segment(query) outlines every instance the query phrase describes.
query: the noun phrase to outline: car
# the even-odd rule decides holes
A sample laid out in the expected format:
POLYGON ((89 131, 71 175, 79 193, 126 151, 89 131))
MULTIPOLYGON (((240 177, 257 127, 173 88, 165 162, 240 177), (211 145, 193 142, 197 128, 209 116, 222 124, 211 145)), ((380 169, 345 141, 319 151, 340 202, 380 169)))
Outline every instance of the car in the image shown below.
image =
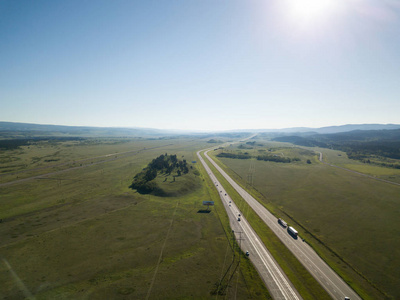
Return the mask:
POLYGON ((249 256, 249 251, 246 251, 246 256, 249 256))
POLYGON ((225 192, 225 196, 227 196, 227 194, 225 192))
POLYGON ((349 297, 345 297, 344 300, 350 300, 350 298, 349 297))
POLYGON ((231 201, 228 202, 231 203, 231 201))
POLYGON ((240 217, 241 215, 239 212, 238 216, 240 217))
POLYGON ((240 218, 238 218, 238 221, 240 221, 240 218))

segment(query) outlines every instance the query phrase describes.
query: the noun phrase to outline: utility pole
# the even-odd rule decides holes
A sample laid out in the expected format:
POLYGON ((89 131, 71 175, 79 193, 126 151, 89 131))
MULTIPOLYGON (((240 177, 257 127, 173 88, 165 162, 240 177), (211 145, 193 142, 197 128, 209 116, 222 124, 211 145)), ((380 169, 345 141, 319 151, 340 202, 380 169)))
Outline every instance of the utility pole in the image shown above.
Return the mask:
MULTIPOLYGON (((242 241, 241 234, 244 232, 236 232, 239 233, 239 240, 238 238, 239 242, 239 248, 241 251, 241 239, 242 241)), ((241 255, 239 255, 239 263, 240 265, 240 261, 241 255)))

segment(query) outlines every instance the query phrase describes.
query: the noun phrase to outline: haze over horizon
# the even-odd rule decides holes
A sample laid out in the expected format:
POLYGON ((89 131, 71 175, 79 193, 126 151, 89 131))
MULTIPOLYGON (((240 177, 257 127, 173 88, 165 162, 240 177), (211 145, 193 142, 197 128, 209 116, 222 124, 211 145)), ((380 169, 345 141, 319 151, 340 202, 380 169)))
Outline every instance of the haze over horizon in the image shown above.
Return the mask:
POLYGON ((70 1, 0 1, 0 121, 78 126, 121 127, 202 130, 273 129, 296 127, 320 127, 350 124, 400 124, 400 2, 387 0, 319 0, 273 0, 265 2, 264 1, 176 1, 172 2, 152 1, 100 1, 92 2, 70 1))

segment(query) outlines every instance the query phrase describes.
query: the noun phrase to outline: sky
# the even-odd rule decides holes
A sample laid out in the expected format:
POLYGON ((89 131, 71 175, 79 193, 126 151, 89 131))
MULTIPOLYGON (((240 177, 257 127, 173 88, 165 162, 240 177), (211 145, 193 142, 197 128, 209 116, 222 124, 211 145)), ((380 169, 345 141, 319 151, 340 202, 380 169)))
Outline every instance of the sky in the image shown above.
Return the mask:
POLYGON ((253 129, 275 129, 293 127, 319 127, 335 125, 371 123, 400 124, 400 0, 243 0, 85 1, 0 0, 0 121, 63 125, 114 127, 141 127, 167 129, 212 130, 253 129))

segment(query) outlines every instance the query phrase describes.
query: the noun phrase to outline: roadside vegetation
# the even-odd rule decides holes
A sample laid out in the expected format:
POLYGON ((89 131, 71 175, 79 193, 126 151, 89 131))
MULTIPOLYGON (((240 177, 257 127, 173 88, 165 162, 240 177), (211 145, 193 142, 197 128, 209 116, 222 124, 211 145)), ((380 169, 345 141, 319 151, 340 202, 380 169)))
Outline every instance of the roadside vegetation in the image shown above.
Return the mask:
MULTIPOLYGON (((319 254, 341 276, 365 299, 396 299, 400 296, 398 271, 400 267, 400 253, 397 241, 400 234, 397 224, 399 207, 398 196, 400 192, 400 186, 382 182, 347 171, 319 163, 317 154, 311 150, 322 151, 325 159, 329 162, 352 169, 366 170, 363 163, 348 159, 345 153, 336 150, 308 147, 307 149, 297 148, 292 145, 272 142, 266 140, 263 147, 251 149, 254 153, 276 148, 271 152, 280 152, 287 156, 291 152, 302 159, 299 163, 279 164, 272 162, 232 159, 216 157, 216 159, 229 175, 246 188, 277 216, 289 221, 319 254), (312 164, 306 164, 308 159, 312 164)), ((390 178, 398 182, 399 175, 397 170, 375 166, 374 169, 367 169, 380 178, 390 178)), ((236 150, 233 145, 230 150, 236 150)), ((211 153, 218 154, 219 150, 211 153)))

